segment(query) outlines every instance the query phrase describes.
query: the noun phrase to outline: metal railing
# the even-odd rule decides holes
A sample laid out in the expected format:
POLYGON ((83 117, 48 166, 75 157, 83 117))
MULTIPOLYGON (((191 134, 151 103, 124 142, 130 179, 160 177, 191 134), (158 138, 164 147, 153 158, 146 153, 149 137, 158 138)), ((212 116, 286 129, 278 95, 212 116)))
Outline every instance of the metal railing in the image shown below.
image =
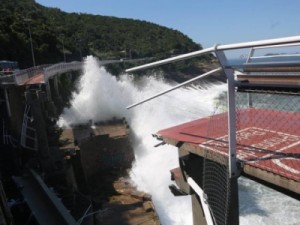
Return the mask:
MULTIPOLYGON (((31 78, 41 73, 44 77, 44 83, 47 83, 48 80, 54 76, 60 74, 72 71, 77 71, 82 69, 84 64, 84 62, 74 61, 73 62, 65 63, 50 64, 42 65, 34 67, 27 69, 16 71, 12 74, 3 76, 0 76, 0 83, 4 85, 22 85, 31 78)), ((143 58, 139 59, 130 59, 108 60, 99 60, 98 62, 100 66, 105 66, 103 65, 111 64, 129 62, 135 62, 140 61, 149 60, 149 58, 143 58)))
MULTIPOLYGON (((300 36, 295 36, 291 37, 281 38, 275 39, 263 40, 259 41, 247 42, 233 44, 219 45, 201 50, 195 51, 190 53, 184 54, 166 59, 147 64, 145 64, 141 66, 134 67, 126 70, 126 72, 132 72, 143 69, 146 69, 166 64, 170 63, 184 60, 200 56, 209 53, 215 53, 219 51, 223 51, 232 50, 252 48, 253 49, 266 48, 285 47, 295 45, 300 45, 300 36)), ((224 64, 224 62, 219 61, 221 64, 223 68, 228 67, 230 66, 228 64, 224 64)), ((298 64, 300 65, 299 61, 298 64)), ((251 55, 250 53, 249 56, 251 55)))
MULTIPOLYGON (((227 102, 221 101, 224 106, 222 105, 216 115, 209 118, 209 126, 203 125, 207 130, 208 142, 212 142, 211 140, 224 140, 225 145, 221 144, 217 142, 216 146, 221 146, 224 153, 228 155, 223 158, 224 167, 216 158, 216 162, 208 158, 209 154, 218 153, 209 145, 201 145, 207 151, 203 157, 203 171, 197 175, 198 183, 194 180, 192 175, 187 177, 187 183, 198 196, 201 207, 207 224, 238 224, 238 201, 237 203, 238 190, 237 179, 240 173, 237 157, 237 148, 239 148, 239 154, 241 154, 240 147, 243 142, 240 134, 243 130, 240 125, 241 123, 245 124, 240 113, 245 104, 239 110, 239 93, 248 94, 239 90, 243 82, 249 82, 249 80, 240 81, 238 75, 256 76, 245 72, 244 68, 259 71, 269 70, 273 76, 274 68, 284 71, 291 66, 295 72, 300 69, 300 59, 292 61, 280 60, 289 56, 296 58, 300 54, 289 54, 283 57, 275 56, 271 57, 267 55, 258 56, 254 56, 256 50, 261 49, 269 49, 281 47, 290 47, 300 45, 300 36, 292 37, 259 41, 233 44, 227 45, 217 45, 213 47, 185 54, 159 61, 136 67, 126 70, 126 73, 149 68, 196 57, 209 53, 214 53, 220 64, 221 68, 215 69, 155 95, 127 107, 130 108, 146 102, 176 89, 184 86, 222 70, 227 79, 227 102), (236 65, 232 65, 227 58, 225 52, 228 50, 234 50, 237 49, 251 49, 247 62, 240 62, 236 65), (216 131, 222 130, 222 136, 216 135, 216 131), (275 62, 269 60, 276 58, 275 62), (232 206, 237 208, 231 210, 232 206), (235 73, 237 68, 239 73, 235 73)), ((273 134, 277 132, 268 132, 272 134, 267 137, 282 141, 273 134)), ((291 119, 287 117, 284 123, 288 127, 292 127, 291 123, 286 123, 291 119)), ((261 123, 267 118, 259 118, 257 123, 261 123)), ((281 164, 280 159, 275 159, 274 163, 281 164)), ((298 82, 296 88, 299 92, 300 86, 298 82)), ((246 120, 252 121, 254 118, 248 118, 246 120)), ((293 105, 300 105, 295 101, 293 105)), ((266 117, 270 119, 270 113, 266 117)), ((279 124, 282 130, 283 125, 279 124)), ((275 96, 276 101, 279 96, 275 96)), ((300 168, 297 164, 295 168, 300 168)), ((276 116, 281 115, 279 112, 276 116)), ((295 166, 294 162, 291 166, 295 166)), ((243 103, 247 102, 244 99, 243 103)), ((279 77, 277 76, 277 83, 279 77)), ((263 97, 257 99, 264 99, 263 97)))
POLYGON ((23 118, 21 134, 21 140, 20 142, 22 147, 32 150, 37 151, 37 136, 36 129, 30 126, 28 123, 31 122, 32 118, 33 117, 29 116, 30 112, 30 105, 26 105, 25 108, 23 118), (30 144, 28 143, 28 140, 33 143, 30 144))
POLYGON ((61 63, 50 65, 49 64, 43 65, 38 66, 27 69, 16 71, 12 74, 6 76, 2 76, 0 77, 0 81, 3 85, 12 84, 18 85, 22 85, 31 78, 41 73, 44 77, 44 81, 45 83, 51 78, 57 74, 61 74, 67 72, 77 70, 81 70, 83 65, 83 62, 79 62, 75 61, 74 62, 66 63, 61 63))
POLYGON ((0 83, 4 85, 15 84, 15 78, 13 74, 9 74, 11 75, 4 75, 0 76, 0 83))
POLYGON ((251 63, 253 59, 254 60, 257 59, 261 60, 276 59, 278 60, 286 58, 293 59, 297 59, 297 57, 300 57, 300 54, 295 52, 293 53, 285 54, 279 53, 275 54, 258 56, 254 56, 256 51, 258 50, 262 50, 278 48, 296 47, 300 47, 300 43, 289 43, 291 44, 287 44, 275 45, 265 46, 255 47, 251 48, 250 53, 249 53, 247 58, 246 63, 251 63))
POLYGON ((21 85, 25 83, 26 81, 40 73, 42 73, 44 69, 45 68, 50 65, 42 65, 34 67, 28 69, 16 71, 13 75, 14 79, 14 83, 17 85, 21 85))
MULTIPOLYGON (((242 68, 249 65, 249 63, 242 64, 234 67, 229 64, 226 56, 224 52, 228 50, 245 49, 249 48, 252 49, 248 57, 253 57, 254 51, 255 49, 264 48, 283 47, 296 45, 300 45, 300 36, 293 36, 295 37, 290 37, 257 41, 240 43, 223 45, 216 45, 213 47, 181 55, 158 61, 139 66, 126 70, 126 72, 132 72, 144 69, 146 69, 166 64, 184 60, 200 56, 206 54, 211 53, 215 53, 223 71, 227 78, 227 82, 228 90, 227 94, 228 114, 228 122, 229 150, 228 154, 229 166, 229 176, 232 177, 237 176, 238 172, 237 171, 236 146, 236 114, 235 110, 236 106, 235 99, 235 94, 236 82, 234 78, 234 68, 238 67, 242 68)), ((189 84, 197 80, 212 74, 221 70, 220 67, 219 69, 213 70, 205 74, 199 76, 188 81, 181 85, 177 85, 177 86, 153 96, 152 96, 132 105, 131 105, 126 108, 130 108, 139 105, 157 97, 181 87, 189 84)), ((269 62, 264 62, 259 64, 261 66, 282 66, 286 65, 291 66, 290 62, 278 62, 277 65, 269 62)), ((300 66, 300 60, 291 64, 294 65, 300 66)))
POLYGON ((52 77, 58 74, 67 73, 65 72, 80 70, 82 69, 84 63, 83 62, 73 61, 75 62, 65 63, 61 63, 52 65, 44 69, 43 73, 44 75, 44 79, 46 83, 51 77, 52 77))

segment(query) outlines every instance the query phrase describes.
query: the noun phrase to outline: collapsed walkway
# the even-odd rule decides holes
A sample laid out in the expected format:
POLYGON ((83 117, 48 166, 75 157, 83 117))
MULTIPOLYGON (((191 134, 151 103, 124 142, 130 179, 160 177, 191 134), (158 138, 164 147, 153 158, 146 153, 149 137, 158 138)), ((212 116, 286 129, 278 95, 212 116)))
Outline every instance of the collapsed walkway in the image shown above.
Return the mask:
POLYGON ((32 212, 32 214, 38 222, 39 224, 48 225, 75 225, 76 222, 69 212, 62 203, 52 190, 49 189, 38 174, 32 170, 27 176, 18 177, 14 177, 15 182, 17 183, 20 190, 24 197, 24 201, 26 201, 30 208, 32 212))

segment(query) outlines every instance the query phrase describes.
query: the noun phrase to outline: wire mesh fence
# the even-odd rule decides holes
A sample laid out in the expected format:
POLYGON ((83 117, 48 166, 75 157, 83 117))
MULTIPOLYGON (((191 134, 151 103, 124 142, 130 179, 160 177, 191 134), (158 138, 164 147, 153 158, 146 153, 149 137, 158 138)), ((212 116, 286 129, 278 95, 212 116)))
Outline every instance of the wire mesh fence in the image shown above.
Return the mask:
MULTIPOLYGON (((236 92, 236 133, 235 135, 237 143, 236 148, 238 161, 243 165, 247 165, 290 180, 300 182, 300 92, 294 91, 287 92, 281 91, 252 90, 247 92, 236 92)), ((232 178, 229 177, 228 154, 229 149, 228 138, 228 113, 226 92, 223 95, 219 96, 214 113, 210 118, 207 134, 207 141, 200 144, 207 151, 204 157, 203 178, 203 188, 206 195, 215 224, 229 224, 231 201, 234 196, 238 195, 238 190, 232 187, 232 178)))
POLYGON ((228 127, 227 100, 226 93, 224 93, 219 96, 213 115, 211 116, 207 132, 207 141, 201 144, 206 151, 204 156, 203 173, 203 189, 207 196, 207 200, 214 220, 214 224, 219 225, 234 224, 236 223, 231 223, 233 219, 232 216, 232 211, 237 211, 238 216, 238 208, 237 204, 233 209, 232 199, 237 198, 238 194, 237 189, 232 187, 232 180, 237 178, 229 178, 228 155, 228 127))
POLYGON ((203 189, 207 199, 213 219, 215 224, 225 224, 223 225, 229 224, 228 221, 229 209, 230 205, 231 193, 230 179, 228 176, 228 166, 208 159, 207 158, 204 162, 203 185, 203 189))
POLYGON ((269 91, 259 92, 252 91, 250 92, 239 92, 237 95, 237 147, 239 159, 250 165, 284 177, 293 180, 300 181, 300 103, 300 92, 281 92, 277 91, 267 92, 269 91))

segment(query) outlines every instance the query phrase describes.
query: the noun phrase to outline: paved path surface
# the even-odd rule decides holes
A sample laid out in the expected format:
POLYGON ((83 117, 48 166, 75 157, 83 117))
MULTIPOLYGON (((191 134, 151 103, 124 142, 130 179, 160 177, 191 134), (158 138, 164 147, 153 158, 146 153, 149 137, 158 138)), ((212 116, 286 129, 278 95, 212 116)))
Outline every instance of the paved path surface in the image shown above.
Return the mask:
MULTIPOLYGON (((250 175, 295 192, 300 193, 300 130, 300 113, 295 113, 291 112, 266 109, 260 109, 250 108, 237 111, 236 135, 237 143, 237 155, 238 159, 244 162, 244 172, 250 175)), ((227 126, 228 122, 226 113, 222 113, 200 119, 162 130, 157 133, 168 143, 174 145, 180 142, 187 144, 190 150, 201 156, 207 155, 206 153, 220 157, 228 158, 228 133, 227 126)))

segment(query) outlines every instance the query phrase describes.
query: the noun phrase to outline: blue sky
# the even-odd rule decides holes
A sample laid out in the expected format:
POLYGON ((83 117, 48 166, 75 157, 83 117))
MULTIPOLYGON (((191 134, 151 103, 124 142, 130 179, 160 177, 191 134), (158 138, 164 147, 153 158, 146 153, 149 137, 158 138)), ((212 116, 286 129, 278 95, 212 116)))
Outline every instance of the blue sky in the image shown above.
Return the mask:
POLYGON ((140 0, 40 0, 35 1, 45 6, 55 7, 67 12, 79 12, 100 15, 113 16, 121 18, 129 18, 149 21, 164 26, 178 30, 185 34, 204 47, 210 47, 216 44, 227 44, 231 43, 249 41, 300 35, 300 0, 184 0, 150 0, 146 1, 140 0))

